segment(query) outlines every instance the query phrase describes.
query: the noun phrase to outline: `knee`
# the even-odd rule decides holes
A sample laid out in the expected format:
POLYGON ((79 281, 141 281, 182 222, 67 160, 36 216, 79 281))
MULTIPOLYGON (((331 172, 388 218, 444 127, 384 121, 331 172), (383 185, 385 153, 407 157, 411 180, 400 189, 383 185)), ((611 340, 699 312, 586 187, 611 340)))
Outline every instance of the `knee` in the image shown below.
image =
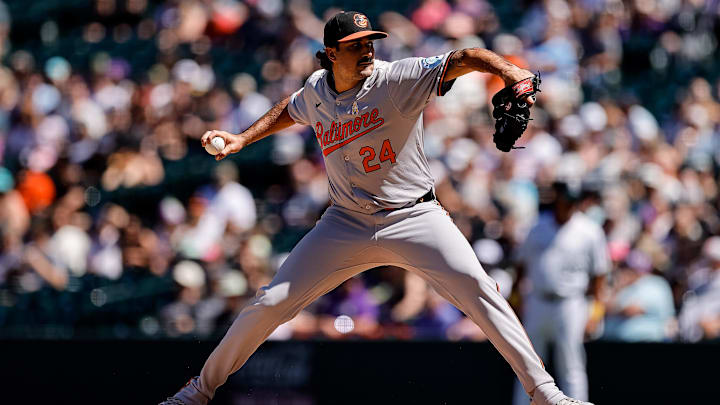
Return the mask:
POLYGON ((458 285, 462 286, 467 292, 469 294, 474 297, 493 295, 499 291, 498 284, 481 269, 481 270, 466 274, 463 275, 463 279, 458 281, 458 285))

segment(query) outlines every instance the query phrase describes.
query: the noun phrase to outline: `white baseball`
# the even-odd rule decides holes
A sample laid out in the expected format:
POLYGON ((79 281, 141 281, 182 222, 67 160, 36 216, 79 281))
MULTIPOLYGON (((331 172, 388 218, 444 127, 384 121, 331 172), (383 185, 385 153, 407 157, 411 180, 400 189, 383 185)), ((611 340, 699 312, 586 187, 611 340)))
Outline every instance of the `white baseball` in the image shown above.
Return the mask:
POLYGON ((345 315, 339 315, 334 321, 334 326, 337 331, 344 334, 351 332, 354 328, 354 321, 349 316, 345 315))
POLYGON ((225 147, 225 142, 223 138, 219 136, 213 138, 205 145, 205 149, 208 153, 212 155, 216 155, 222 151, 225 147))

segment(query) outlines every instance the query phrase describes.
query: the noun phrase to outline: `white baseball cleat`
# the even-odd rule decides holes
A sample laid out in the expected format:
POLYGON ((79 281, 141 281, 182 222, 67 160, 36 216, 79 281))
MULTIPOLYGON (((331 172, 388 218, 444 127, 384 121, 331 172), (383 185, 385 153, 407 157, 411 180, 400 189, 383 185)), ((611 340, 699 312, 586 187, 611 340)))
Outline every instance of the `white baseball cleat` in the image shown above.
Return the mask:
POLYGON ((568 397, 559 401, 556 405, 594 405, 593 403, 587 402, 582 401, 568 397))
POLYGON ((164 401, 159 404, 160 405, 186 405, 183 401, 177 398, 173 397, 169 397, 164 401))

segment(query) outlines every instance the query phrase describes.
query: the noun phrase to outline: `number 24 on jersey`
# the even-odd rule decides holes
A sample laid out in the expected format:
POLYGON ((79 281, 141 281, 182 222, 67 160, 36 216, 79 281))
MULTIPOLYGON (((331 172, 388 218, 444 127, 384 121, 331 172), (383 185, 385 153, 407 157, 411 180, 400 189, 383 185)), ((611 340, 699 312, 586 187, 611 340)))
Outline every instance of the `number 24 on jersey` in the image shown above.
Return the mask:
POLYGON ((376 152, 374 148, 370 146, 364 146, 359 150, 359 154, 364 157, 363 160, 363 166, 366 173, 372 172, 381 168, 380 163, 387 161, 389 160, 391 165, 396 163, 396 155, 391 146, 389 139, 383 141, 380 152, 379 163, 370 163, 376 158, 376 152))

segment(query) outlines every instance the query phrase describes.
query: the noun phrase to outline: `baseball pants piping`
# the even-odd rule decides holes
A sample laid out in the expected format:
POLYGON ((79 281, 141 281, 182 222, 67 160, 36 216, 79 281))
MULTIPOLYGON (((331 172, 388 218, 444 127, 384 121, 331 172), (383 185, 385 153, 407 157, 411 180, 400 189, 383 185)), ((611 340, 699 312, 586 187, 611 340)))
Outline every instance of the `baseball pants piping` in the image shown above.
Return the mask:
POLYGON ((379 266, 394 265, 417 274, 435 288, 438 293, 465 313, 482 328, 490 340, 514 370, 528 393, 535 392, 533 405, 553 405, 563 397, 552 378, 545 370, 515 314, 497 289, 497 284, 486 274, 469 244, 439 203, 431 201, 408 208, 371 214, 360 213, 336 206, 329 207, 315 226, 294 248, 269 285, 260 289, 255 297, 240 313, 222 340, 206 361, 199 377, 194 379, 175 396, 189 405, 204 405, 214 396, 216 389, 224 383, 230 375, 239 369, 275 328, 292 318, 311 302, 360 272, 379 266))

